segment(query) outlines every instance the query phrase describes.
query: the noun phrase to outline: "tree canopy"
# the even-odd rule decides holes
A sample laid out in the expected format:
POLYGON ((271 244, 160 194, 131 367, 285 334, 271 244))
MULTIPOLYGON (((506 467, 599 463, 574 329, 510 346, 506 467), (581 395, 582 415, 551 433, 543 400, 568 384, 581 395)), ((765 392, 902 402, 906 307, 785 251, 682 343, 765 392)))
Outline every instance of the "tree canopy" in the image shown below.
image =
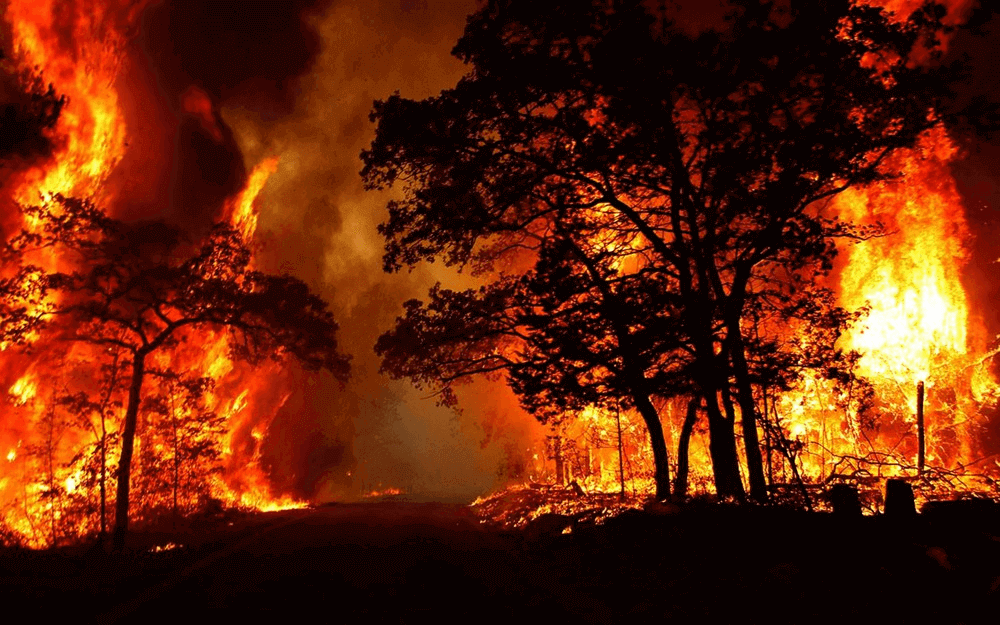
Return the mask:
POLYGON ((376 139, 362 155, 367 187, 402 189, 380 229, 386 240, 385 269, 392 271, 434 259, 474 271, 489 283, 478 291, 432 290, 429 303, 410 302, 397 326, 378 343, 388 373, 447 386, 471 372, 504 371, 528 408, 577 402, 599 403, 599 394, 621 394, 644 416, 655 452, 658 497, 669 494, 666 450, 651 397, 701 396, 708 421, 716 486, 720 496, 744 497, 734 431, 740 417, 752 497, 766 498, 757 431, 756 393, 783 342, 750 333, 748 313, 765 309, 832 320, 813 354, 799 359, 826 368, 833 377, 849 375, 853 359, 835 348, 836 336, 851 317, 831 306, 803 306, 803 296, 831 266, 835 237, 870 235, 829 215, 829 200, 844 190, 895 175, 888 157, 942 121, 946 68, 912 63, 916 55, 932 56, 943 11, 929 4, 901 23, 877 8, 850 2, 745 2, 732 9, 723 28, 693 33, 647 2, 622 1, 592 3, 491 1, 473 15, 453 52, 470 70, 454 88, 418 102, 398 95, 375 103, 376 139), (623 381, 598 391, 591 380, 623 381))
POLYGON ((254 269, 251 249, 240 233, 227 224, 218 224, 202 239, 190 240, 175 227, 161 222, 125 223, 106 216, 99 207, 86 200, 56 196, 51 201, 22 209, 28 226, 6 244, 5 253, 9 274, 0 283, 0 343, 30 348, 39 339, 89 343, 125 353, 131 362, 119 468, 115 524, 116 543, 120 546, 128 526, 130 462, 144 380, 151 372, 145 361, 153 352, 170 350, 195 336, 190 331, 212 328, 228 331, 231 357, 253 363, 292 356, 308 370, 327 370, 343 382, 349 374, 349 358, 339 351, 336 335, 338 327, 326 304, 301 281, 289 275, 270 275, 254 269))

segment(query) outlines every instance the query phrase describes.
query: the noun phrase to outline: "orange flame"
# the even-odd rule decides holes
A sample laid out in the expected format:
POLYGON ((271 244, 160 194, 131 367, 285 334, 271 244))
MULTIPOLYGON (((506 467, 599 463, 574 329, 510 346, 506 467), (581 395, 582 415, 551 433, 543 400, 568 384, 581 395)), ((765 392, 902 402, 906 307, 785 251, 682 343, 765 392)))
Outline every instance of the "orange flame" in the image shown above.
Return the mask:
MULTIPOLYGON (((125 34, 146 3, 115 1, 74 9, 53 0, 9 3, 4 9, 12 30, 13 56, 21 67, 35 68, 68 100, 49 137, 54 147, 50 157, 19 172, 5 192, 14 203, 30 204, 49 200, 56 194, 89 198, 102 206, 113 207, 115 202, 104 183, 125 154, 128 133, 117 87, 124 59, 125 34)), ((77 344, 61 352, 52 365, 4 351, 0 364, 0 379, 5 385, 0 446, 9 450, 0 480, 0 538, 11 536, 23 544, 39 547, 97 531, 94 513, 72 510, 94 508, 97 469, 70 463, 75 458, 96 458, 102 440, 114 441, 121 411, 84 408, 77 414, 55 402, 57 387, 86 388, 101 376, 92 364, 108 360, 92 346, 77 344)), ((224 417, 224 432, 219 439, 221 472, 202 475, 210 496, 230 506, 268 510, 305 506, 296 498, 275 494, 259 458, 269 425, 289 396, 276 397, 271 389, 285 379, 278 364, 268 363, 257 370, 230 360, 226 332, 205 331, 189 338, 170 354, 157 354, 155 367, 212 378, 215 386, 204 396, 202 409, 224 417)), ((271 174, 277 171, 278 157, 266 159, 252 170, 244 189, 227 203, 225 217, 250 242, 257 228, 256 201, 271 174)), ((173 457, 180 434, 148 430, 136 439, 134 478, 152 488, 165 479, 155 473, 173 457), (156 460, 150 467, 143 467, 143 457, 156 460)), ((182 108, 199 118, 214 137, 221 139, 220 123, 206 94, 193 88, 182 96, 182 108)), ((167 408, 166 421, 176 426, 196 417, 196 408, 176 404, 167 408)), ((117 447, 105 442, 108 498, 113 498, 117 447)), ((43 250, 29 260, 47 270, 61 269, 70 262, 43 250)), ((165 494, 136 492, 138 508, 170 505, 165 494)), ((148 393, 167 392, 161 381, 149 380, 148 393)), ((121 399, 110 396, 106 404, 113 407, 121 399)), ((140 421, 152 419, 144 406, 140 421)))
POLYGON ((247 240, 251 240, 256 230, 258 217, 255 207, 255 202, 272 174, 278 170, 279 157, 271 157, 264 160, 255 167, 248 178, 246 185, 243 191, 227 203, 228 220, 243 236, 247 240))

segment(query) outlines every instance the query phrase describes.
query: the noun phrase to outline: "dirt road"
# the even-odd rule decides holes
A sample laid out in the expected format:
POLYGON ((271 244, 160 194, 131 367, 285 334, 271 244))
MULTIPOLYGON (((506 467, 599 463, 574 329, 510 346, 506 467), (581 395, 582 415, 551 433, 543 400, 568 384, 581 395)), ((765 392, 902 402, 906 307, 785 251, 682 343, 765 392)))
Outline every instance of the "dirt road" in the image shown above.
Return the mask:
POLYGON ((170 622, 222 618, 229 622, 285 622, 290 618, 306 618, 311 622, 417 622, 428 619, 446 622, 470 619, 489 623, 501 618, 521 619, 542 614, 575 621, 605 620, 607 608, 587 595, 554 580, 546 580, 531 569, 514 537, 485 530, 464 505, 387 502, 362 504, 342 504, 269 515, 268 523, 184 566, 98 616, 97 622, 170 622))
POLYGON ((668 514, 631 511, 598 526, 582 524, 563 534, 564 518, 541 519, 525 532, 505 533, 484 528, 463 505, 396 502, 335 505, 260 515, 226 529, 192 534, 186 546, 156 553, 144 545, 119 558, 76 552, 0 552, 0 603, 8 614, 28 614, 38 622, 219 623, 355 622, 390 623, 589 623, 662 621, 774 623, 911 622, 993 622, 1000 611, 1000 541, 997 522, 975 518, 894 520, 882 518, 837 519, 830 515, 710 506, 685 508, 668 514))

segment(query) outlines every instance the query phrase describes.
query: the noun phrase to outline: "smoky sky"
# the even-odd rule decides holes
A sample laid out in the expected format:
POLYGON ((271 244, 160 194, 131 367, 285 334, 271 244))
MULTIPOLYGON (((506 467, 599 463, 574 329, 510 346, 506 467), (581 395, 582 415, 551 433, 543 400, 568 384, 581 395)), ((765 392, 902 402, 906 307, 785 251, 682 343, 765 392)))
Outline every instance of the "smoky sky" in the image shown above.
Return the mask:
POLYGON ((268 0, 249 2, 206 1, 163 2, 146 10, 142 20, 144 50, 158 69, 158 77, 165 91, 178 93, 193 84, 205 90, 217 101, 238 101, 254 108, 271 118, 279 118, 293 110, 297 93, 297 79, 311 67, 320 47, 320 37, 304 18, 324 13, 333 0, 268 0))
POLYGON ((259 198, 258 267, 269 272, 290 271, 327 299, 339 323, 342 348, 353 357, 351 381, 343 389, 328 376, 305 373, 292 365, 277 382, 292 392, 271 423, 260 456, 278 490, 316 499, 340 498, 392 486, 447 496, 472 496, 490 488, 497 477, 498 452, 484 441, 480 414, 503 425, 490 425, 492 447, 523 448, 510 442, 523 429, 513 399, 492 391, 489 404, 475 405, 488 385, 473 385, 465 395, 472 401, 461 418, 408 385, 381 377, 372 347, 379 334, 390 328, 405 299, 423 296, 440 274, 422 269, 403 275, 384 275, 381 270, 382 241, 374 227, 385 218, 386 194, 366 193, 361 185, 359 153, 375 135, 368 118, 373 102, 398 90, 408 97, 424 98, 454 85, 465 69, 450 54, 475 0, 385 0, 366 2, 341 0, 318 2, 164 2, 151 5, 142 13, 131 48, 131 62, 120 84, 131 145, 117 171, 119 215, 136 219, 167 219, 196 234, 219 217, 222 203, 243 187, 249 169, 266 158, 279 157, 279 166, 259 198))

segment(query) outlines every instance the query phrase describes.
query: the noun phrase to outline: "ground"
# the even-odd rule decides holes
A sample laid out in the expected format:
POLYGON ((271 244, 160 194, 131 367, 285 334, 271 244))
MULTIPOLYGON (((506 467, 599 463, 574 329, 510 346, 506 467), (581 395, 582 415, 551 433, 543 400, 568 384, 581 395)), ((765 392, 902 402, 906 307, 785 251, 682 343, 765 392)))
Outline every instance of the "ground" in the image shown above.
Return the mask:
POLYGON ((24 614, 37 623, 69 618, 76 622, 276 622, 301 617, 313 622, 624 622, 668 619, 677 622, 934 622, 957 623, 996 622, 1000 608, 1000 527, 995 509, 959 509, 911 518, 839 518, 834 515, 708 505, 627 511, 600 524, 557 515, 542 516, 520 531, 501 531, 482 523, 465 505, 388 501, 378 503, 340 504, 237 518, 188 536, 136 535, 128 553, 113 557, 96 550, 69 549, 39 552, 8 550, 0 553, 0 601, 7 615, 24 614))

